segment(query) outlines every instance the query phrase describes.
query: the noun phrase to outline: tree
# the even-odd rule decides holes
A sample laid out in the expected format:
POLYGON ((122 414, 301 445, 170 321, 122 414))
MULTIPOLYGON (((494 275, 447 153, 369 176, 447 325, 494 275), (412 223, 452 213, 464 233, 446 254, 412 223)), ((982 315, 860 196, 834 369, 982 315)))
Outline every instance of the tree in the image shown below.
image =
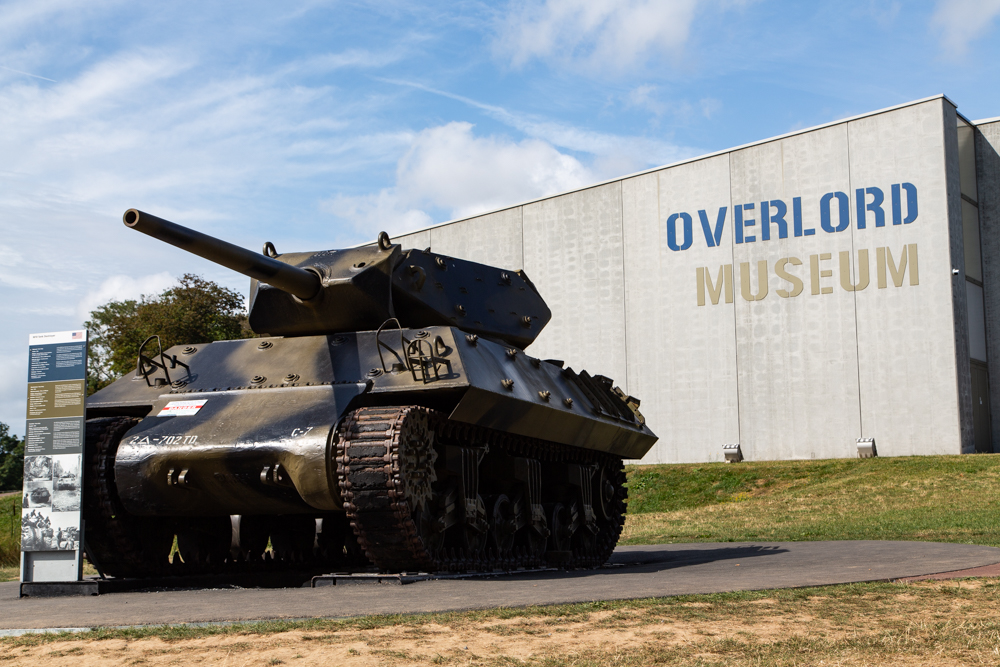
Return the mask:
POLYGON ((164 350, 174 345, 185 343, 200 343, 249 337, 253 335, 247 323, 243 295, 192 274, 184 274, 177 284, 156 296, 143 295, 139 300, 112 301, 91 312, 89 320, 83 324, 89 330, 90 340, 88 358, 88 395, 128 373, 135 371, 140 346, 149 336, 158 335, 164 350))
POLYGON ((24 440, 9 434, 9 426, 0 421, 0 491, 6 491, 21 490, 23 483, 24 449, 24 440))

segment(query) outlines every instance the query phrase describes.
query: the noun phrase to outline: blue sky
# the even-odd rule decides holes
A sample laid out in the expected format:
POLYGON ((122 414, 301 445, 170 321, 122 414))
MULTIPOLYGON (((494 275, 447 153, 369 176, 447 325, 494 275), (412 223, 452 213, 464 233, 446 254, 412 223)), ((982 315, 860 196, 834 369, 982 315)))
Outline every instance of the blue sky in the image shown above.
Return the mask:
POLYGON ((269 239, 282 251, 339 247, 373 239, 380 229, 396 233, 582 186, 586 184, 939 93, 946 93, 970 119, 1000 116, 1000 0, 785 2, 722 0, 544 0, 533 2, 245 2, 237 3, 32 0, 0 3, 0 318, 0 420, 24 433, 27 334, 78 328, 90 310, 108 300, 159 292, 184 272, 195 272, 246 293, 248 280, 127 230, 120 221, 125 208, 136 207, 256 250, 269 239))

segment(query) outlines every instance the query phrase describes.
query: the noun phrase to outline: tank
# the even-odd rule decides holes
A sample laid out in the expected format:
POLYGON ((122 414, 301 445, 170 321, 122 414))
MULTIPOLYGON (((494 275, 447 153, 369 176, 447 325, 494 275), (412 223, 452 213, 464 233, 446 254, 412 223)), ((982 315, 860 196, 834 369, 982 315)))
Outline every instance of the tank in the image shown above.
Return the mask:
POLYGON ((639 400, 625 394, 610 379, 525 353, 552 315, 526 274, 394 244, 383 231, 373 245, 349 249, 279 254, 270 242, 259 254, 131 208, 124 215, 125 226, 251 277, 248 320, 257 338, 162 347, 155 335, 142 345, 135 371, 88 397, 84 515, 86 554, 103 574, 123 577, 304 568, 331 572, 374 567, 386 572, 510 570, 552 566, 590 569, 605 563, 618 541, 627 507, 623 459, 640 459, 657 440, 639 412, 639 400))

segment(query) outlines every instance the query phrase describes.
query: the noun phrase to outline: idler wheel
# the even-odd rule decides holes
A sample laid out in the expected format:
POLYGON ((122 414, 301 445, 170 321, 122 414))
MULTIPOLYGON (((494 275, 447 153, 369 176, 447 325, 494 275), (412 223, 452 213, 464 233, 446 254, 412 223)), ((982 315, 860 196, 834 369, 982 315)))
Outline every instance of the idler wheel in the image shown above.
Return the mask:
POLYGON ((593 476, 593 506, 598 519, 607 521, 615 518, 619 510, 617 492, 614 482, 614 473, 608 469, 608 465, 601 465, 598 473, 593 476))

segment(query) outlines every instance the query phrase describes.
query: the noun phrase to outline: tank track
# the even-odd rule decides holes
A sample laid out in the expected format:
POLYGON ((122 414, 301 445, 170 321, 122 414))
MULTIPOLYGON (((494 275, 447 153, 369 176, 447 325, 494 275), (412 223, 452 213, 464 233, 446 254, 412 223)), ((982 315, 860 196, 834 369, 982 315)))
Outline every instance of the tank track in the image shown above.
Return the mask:
POLYGON ((322 517, 329 530, 325 542, 318 536, 314 546, 282 547, 272 534, 275 551, 256 559, 230 549, 231 530, 228 517, 135 517, 124 510, 114 482, 114 459, 121 437, 141 420, 125 417, 88 420, 84 512, 86 554, 102 574, 118 577, 160 577, 263 572, 364 570, 373 563, 382 571, 508 571, 554 565, 577 568, 597 568, 610 557, 622 529, 626 502, 625 476, 621 458, 446 420, 443 414, 418 406, 361 408, 345 416, 331 443, 345 512, 322 517), (566 470, 581 470, 580 479, 588 478, 596 515, 588 523, 580 501, 587 499, 586 482, 568 486, 562 478, 566 470), (512 481, 511 464, 533 473, 512 481), (182 558, 169 559, 175 533, 182 558), (192 535, 211 535, 191 547, 192 535))
POLYGON ((122 417, 94 419, 86 421, 86 443, 84 459, 85 473, 85 500, 83 505, 84 533, 84 545, 88 558, 101 572, 123 577, 156 575, 163 573, 167 558, 158 559, 152 554, 165 546, 168 554, 172 541, 172 533, 168 542, 157 544, 157 535, 151 524, 127 513, 120 502, 114 482, 114 458, 122 436, 141 420, 135 418, 122 417))
MULTIPOLYGON (((578 568, 594 568, 606 562, 618 541, 623 524, 627 491, 622 459, 609 454, 565 446, 447 420, 442 414, 420 406, 362 408, 348 415, 340 426, 336 447, 337 476, 345 509, 359 542, 370 560, 384 571, 503 571, 537 568, 549 564, 578 568), (441 534, 433 527, 448 496, 448 481, 442 477, 441 453, 447 448, 458 451, 465 461, 477 457, 477 466, 489 467, 499 456, 539 462, 541 503, 546 519, 543 529, 535 532, 546 541, 517 540, 507 549, 495 535, 502 521, 488 520, 486 541, 469 540, 462 532, 476 532, 474 511, 454 512, 458 519, 441 534), (598 511, 589 526, 577 519, 573 533, 589 534, 589 539, 569 539, 561 546, 553 516, 572 507, 580 515, 580 494, 567 493, 557 478, 566 465, 589 470, 593 476, 583 484, 602 485, 597 494, 598 511), (415 460, 434 467, 434 471, 406 469, 415 460), (427 478, 432 478, 430 499, 414 499, 414 495, 427 496, 427 478), (434 448, 438 456, 411 455, 434 448), (415 484, 409 477, 416 473, 418 478, 415 484)), ((517 491, 509 480, 506 488, 477 483, 476 493, 465 493, 465 508, 473 507, 481 489, 494 499, 516 497, 517 491)), ((575 523, 571 520, 561 527, 564 533, 575 523)), ((523 525, 517 532, 534 530, 532 525, 523 525)))

